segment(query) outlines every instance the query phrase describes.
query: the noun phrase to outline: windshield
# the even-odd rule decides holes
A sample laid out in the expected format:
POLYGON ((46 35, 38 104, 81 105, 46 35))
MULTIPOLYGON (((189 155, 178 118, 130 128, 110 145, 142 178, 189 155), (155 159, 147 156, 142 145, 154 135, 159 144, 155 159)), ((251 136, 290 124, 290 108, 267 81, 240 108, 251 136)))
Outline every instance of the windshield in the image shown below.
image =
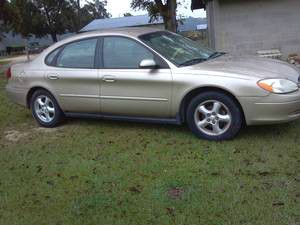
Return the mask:
POLYGON ((186 66, 194 64, 201 62, 218 55, 215 51, 202 46, 198 43, 194 41, 177 34, 164 31, 156 32, 147 34, 139 37, 142 41, 152 48, 158 52, 167 59, 173 63, 178 66, 186 66))

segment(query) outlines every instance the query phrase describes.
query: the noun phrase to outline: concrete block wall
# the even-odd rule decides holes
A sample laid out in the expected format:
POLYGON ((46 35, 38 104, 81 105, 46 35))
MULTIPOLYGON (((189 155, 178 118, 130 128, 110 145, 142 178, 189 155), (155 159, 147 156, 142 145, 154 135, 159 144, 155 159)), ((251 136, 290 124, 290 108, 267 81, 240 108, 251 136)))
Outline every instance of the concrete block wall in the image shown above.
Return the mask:
POLYGON ((237 53, 256 54, 257 50, 279 49, 283 53, 284 57, 291 53, 300 53, 300 0, 219 0, 215 0, 211 3, 213 7, 208 7, 208 10, 214 10, 208 13, 208 20, 210 20, 209 24, 214 27, 210 31, 211 38, 215 39, 211 43, 217 50, 237 53))

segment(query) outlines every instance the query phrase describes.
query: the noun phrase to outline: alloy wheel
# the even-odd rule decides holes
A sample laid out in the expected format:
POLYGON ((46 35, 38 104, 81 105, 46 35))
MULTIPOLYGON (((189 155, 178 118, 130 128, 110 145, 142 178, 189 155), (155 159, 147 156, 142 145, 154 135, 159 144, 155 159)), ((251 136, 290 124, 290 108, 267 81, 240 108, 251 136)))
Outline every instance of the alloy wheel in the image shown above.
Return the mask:
POLYGON ((194 116, 195 123, 198 129, 202 132, 208 135, 215 136, 216 136, 220 135, 224 133, 229 129, 232 122, 232 117, 228 107, 221 102, 216 100, 209 100, 202 103, 197 106, 195 111, 194 116))
POLYGON ((36 97, 34 104, 34 109, 37 116, 40 120, 46 123, 48 123, 52 122, 55 117, 55 109, 54 104, 50 98, 44 95, 43 95, 36 97))

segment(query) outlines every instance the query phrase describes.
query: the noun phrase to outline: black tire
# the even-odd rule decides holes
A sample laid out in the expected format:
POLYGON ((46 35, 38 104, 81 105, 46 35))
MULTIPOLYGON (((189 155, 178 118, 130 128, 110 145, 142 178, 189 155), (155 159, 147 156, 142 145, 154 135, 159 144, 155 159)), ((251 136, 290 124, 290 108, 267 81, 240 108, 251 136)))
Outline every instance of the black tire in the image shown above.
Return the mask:
MULTIPOLYGON (((190 129, 197 137, 202 138, 208 140, 219 141, 228 140, 233 138, 237 135, 241 128, 243 124, 243 115, 239 105, 238 104, 235 99, 221 92, 213 91, 208 91, 210 92, 205 92, 198 95, 192 99, 187 108, 186 116, 187 118, 187 123, 190 129), (203 127, 197 125, 197 115, 199 107, 203 104, 211 104, 213 105, 215 101, 221 104, 223 108, 219 109, 224 111, 226 118, 229 116, 231 122, 221 122, 219 117, 214 120, 214 124, 210 124, 207 125, 204 129, 209 129, 213 130, 213 125, 223 123, 225 124, 223 128, 224 131, 218 135, 218 131, 216 134, 209 134, 203 130, 203 127), (230 113, 225 114, 227 110, 230 113)), ((203 119, 198 119, 201 120, 199 124, 205 120, 205 125, 209 119, 211 123, 211 117, 207 117, 208 113, 203 119)), ((200 110, 200 118, 201 116, 202 110, 200 110)))
POLYGON ((64 117, 64 114, 53 95, 47 91, 42 89, 41 89, 34 92, 30 100, 30 108, 33 116, 38 123, 40 125, 47 128, 52 128, 57 126, 61 122, 64 117), (55 109, 54 110, 54 113, 51 113, 51 120, 47 121, 43 121, 43 119, 41 119, 36 110, 35 106, 37 99, 41 98, 42 97, 49 98, 51 101, 51 110, 55 109))

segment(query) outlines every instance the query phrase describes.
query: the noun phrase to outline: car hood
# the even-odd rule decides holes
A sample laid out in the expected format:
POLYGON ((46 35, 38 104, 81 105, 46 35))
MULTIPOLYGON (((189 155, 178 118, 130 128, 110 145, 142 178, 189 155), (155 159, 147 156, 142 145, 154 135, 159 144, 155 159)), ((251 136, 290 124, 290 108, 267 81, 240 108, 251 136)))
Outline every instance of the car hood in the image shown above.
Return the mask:
POLYGON ((297 82, 300 75, 300 70, 297 68, 286 62, 278 60, 257 57, 255 56, 240 56, 227 54, 208 61, 194 65, 189 67, 189 69, 194 70, 201 70, 213 72, 222 72, 227 75, 229 74, 254 77, 261 79, 268 78, 285 78, 297 82))

